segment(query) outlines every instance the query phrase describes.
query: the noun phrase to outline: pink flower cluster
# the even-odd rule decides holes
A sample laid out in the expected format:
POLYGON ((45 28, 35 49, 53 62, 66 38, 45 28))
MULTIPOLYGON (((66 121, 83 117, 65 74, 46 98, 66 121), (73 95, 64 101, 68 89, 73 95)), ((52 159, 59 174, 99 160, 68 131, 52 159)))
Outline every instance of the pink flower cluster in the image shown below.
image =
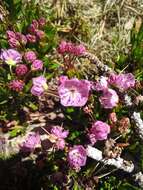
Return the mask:
POLYGON ((116 87, 123 91, 127 90, 132 87, 134 87, 135 83, 135 79, 133 75, 130 73, 126 73, 128 74, 111 74, 108 78, 106 77, 101 76, 98 81, 94 84, 93 84, 92 88, 96 90, 97 91, 102 91, 103 94, 102 95, 99 99, 100 102, 103 107, 107 109, 111 109, 116 106, 117 106, 118 102, 119 102, 119 98, 115 90, 109 88, 111 85, 116 87))
POLYGON ((45 89, 46 91, 48 87, 46 82, 47 82, 46 78, 42 76, 40 76, 32 79, 33 85, 31 89, 31 93, 35 96, 40 96, 44 93, 45 89))
POLYGON ((24 64, 19 64, 18 66, 17 64, 15 71, 17 76, 24 76, 28 71, 28 67, 24 64))
POLYGON ((29 134, 26 140, 20 145, 21 151, 26 152, 30 152, 35 151, 33 150, 37 147, 36 146, 40 144, 40 137, 39 133, 31 133, 33 134, 29 134))
POLYGON ((134 87, 135 83, 135 79, 132 73, 128 73, 126 74, 121 74, 115 75, 117 74, 111 74, 108 79, 109 84, 114 86, 118 88, 123 91, 126 90, 127 90, 132 87, 134 87))
POLYGON ((17 48, 21 46, 21 45, 24 46, 27 44, 27 40, 26 36, 22 34, 19 32, 14 32, 10 30, 7 31, 7 36, 10 47, 15 48, 17 48))
MULTIPOLYGON (((0 55, 0 59, 5 63, 9 65, 10 67, 15 66, 16 66, 15 71, 16 75, 21 78, 23 76, 28 72, 28 66, 25 64, 20 64, 18 63, 22 62, 22 56, 17 50, 11 49, 7 49, 9 50, 2 50, 0 55)), ((43 68, 43 63, 41 60, 37 59, 35 52, 31 51, 27 51, 24 55, 25 60, 28 62, 32 62, 31 68, 35 71, 42 70, 43 68)), ((33 79, 33 81, 41 80, 41 82, 40 86, 38 81, 38 86, 37 83, 32 88, 32 94, 35 94, 40 95, 44 92, 44 88, 46 88, 45 81, 46 81, 45 77, 44 79, 40 77, 37 79, 33 79)), ((22 90, 24 86, 24 82, 18 79, 16 79, 12 81, 8 85, 10 89, 18 92, 22 90)), ((35 82, 33 83, 35 84, 35 82)))
POLYGON ((119 101, 119 98, 115 90, 111 89, 107 88, 109 89, 104 90, 102 95, 99 99, 100 102, 102 106, 106 109, 113 109, 111 108, 116 107, 119 101))
POLYGON ((62 76, 60 80, 60 84, 58 88, 58 92, 60 97, 61 104, 64 106, 68 106, 81 107, 85 105, 88 99, 89 95, 89 93, 91 86, 90 82, 86 80, 79 80, 75 78, 71 79, 66 78, 68 77, 62 76))
POLYGON ((28 62, 31 63, 37 59, 37 56, 35 52, 33 51, 27 51, 24 55, 25 62, 26 61, 28 62))
POLYGON ((106 140, 107 138, 107 136, 110 132, 110 126, 107 124, 101 121, 96 121, 92 126, 90 130, 88 135, 90 140, 93 146, 98 140, 106 140))
POLYGON ((37 59, 37 56, 35 52, 33 51, 27 51, 24 55, 25 62, 26 61, 33 64, 32 65, 31 67, 33 71, 36 71, 44 69, 43 68, 43 62, 41 60, 37 59))
POLYGON ((87 156, 86 149, 81 145, 75 145, 74 147, 69 150, 68 155, 68 161, 70 165, 70 167, 71 167, 77 171, 79 171, 81 168, 81 166, 85 166, 86 164, 87 156))
POLYGON ((53 128, 52 126, 51 133, 53 141, 53 142, 55 145, 56 149, 61 150, 63 150, 65 146, 65 140, 63 139, 67 138, 67 137, 69 133, 69 131, 68 130, 64 130, 62 127, 58 126, 54 126, 53 128))
POLYGON ((20 80, 13 80, 9 83, 9 87, 11 90, 19 92, 23 90, 24 84, 24 82, 20 80))
POLYGON ((81 45, 76 45, 70 42, 62 41, 61 42, 58 48, 58 52, 61 54, 70 53, 68 54, 73 54, 75 56, 79 56, 83 55, 86 51, 86 49, 84 45, 80 44, 81 45))
POLYGON ((116 87, 123 91, 126 90, 127 90, 132 87, 134 87, 135 83, 135 78, 132 73, 122 74, 117 74, 111 73, 113 74, 110 74, 108 78, 106 77, 101 76, 98 81, 94 84, 94 89, 98 91, 103 91, 109 87, 111 85, 116 87))
POLYGON ((31 34, 27 34, 26 36, 28 41, 32 43, 36 42, 37 39, 41 39, 45 37, 45 34, 43 30, 42 30, 43 28, 46 24, 46 19, 42 17, 43 18, 41 18, 37 20, 33 20, 31 24, 28 29, 30 33, 31 34))

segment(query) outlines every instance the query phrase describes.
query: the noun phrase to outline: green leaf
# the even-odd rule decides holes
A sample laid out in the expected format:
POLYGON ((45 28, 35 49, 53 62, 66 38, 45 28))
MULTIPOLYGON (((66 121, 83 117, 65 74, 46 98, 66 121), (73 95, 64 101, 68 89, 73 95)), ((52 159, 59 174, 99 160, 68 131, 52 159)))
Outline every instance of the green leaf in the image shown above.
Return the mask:
POLYGON ((119 185, 119 190, 142 190, 128 183, 125 183, 123 184, 120 186, 119 185))
POLYGON ((73 131, 75 132, 71 133, 69 139, 72 140, 73 140, 79 136, 80 136, 80 132, 78 131, 73 131))
POLYGON ((11 138, 18 136, 17 135, 23 131, 23 129, 21 128, 16 128, 11 131, 10 130, 10 134, 9 132, 11 138))
POLYGON ((8 102, 8 100, 4 100, 0 102, 0 105, 4 104, 8 102))
POLYGON ((31 102, 32 103, 28 104, 28 107, 32 109, 34 111, 38 110, 38 106, 31 102))
POLYGON ((59 64, 55 63, 50 63, 52 64, 48 67, 51 69, 55 69, 59 68, 59 64))
POLYGON ((74 112, 74 108, 70 107, 66 109, 66 112, 69 113, 73 113, 74 112))
POLYGON ((82 190, 81 186, 78 186, 80 185, 76 182, 75 181, 73 188, 73 190, 82 190))

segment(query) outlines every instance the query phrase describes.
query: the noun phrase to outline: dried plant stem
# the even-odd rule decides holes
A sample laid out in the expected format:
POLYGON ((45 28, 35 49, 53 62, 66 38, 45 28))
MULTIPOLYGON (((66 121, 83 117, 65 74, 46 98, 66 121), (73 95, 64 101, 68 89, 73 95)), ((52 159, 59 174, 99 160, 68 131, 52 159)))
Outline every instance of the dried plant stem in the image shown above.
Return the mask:
POLYGON ((89 157, 97 161, 99 161, 106 165, 110 165, 114 166, 118 169, 120 169, 124 170, 124 171, 129 173, 133 172, 134 168, 134 164, 130 161, 124 160, 123 158, 119 157, 115 159, 115 158, 108 159, 104 158, 103 157, 102 152, 99 150, 89 145, 88 144, 87 150, 86 148, 87 152, 88 157, 89 157))
POLYGON ((114 169, 107 173, 103 174, 99 176, 98 175, 98 179, 102 178, 109 175, 114 172, 118 170, 117 168, 115 169, 114 169))
POLYGON ((143 140, 143 119, 142 121, 141 116, 139 112, 134 112, 132 116, 132 118, 134 121, 136 125, 136 130, 141 140, 143 140))
POLYGON ((143 188, 143 173, 141 172, 136 172, 138 173, 134 174, 135 182, 139 183, 138 184, 141 188, 142 190, 143 188))
POLYGON ((86 52, 82 57, 88 58, 92 63, 96 64, 96 65, 99 69, 100 70, 104 72, 105 72, 109 73, 114 72, 110 67, 104 64, 94 55, 90 53, 86 52))

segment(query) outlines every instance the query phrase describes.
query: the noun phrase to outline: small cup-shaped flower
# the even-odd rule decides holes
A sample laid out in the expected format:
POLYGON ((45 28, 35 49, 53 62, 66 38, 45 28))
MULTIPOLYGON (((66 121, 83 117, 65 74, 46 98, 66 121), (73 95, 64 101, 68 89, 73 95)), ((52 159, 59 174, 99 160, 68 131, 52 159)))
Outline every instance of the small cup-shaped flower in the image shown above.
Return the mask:
POLYGON ((26 152, 30 152, 35 151, 33 150, 37 147, 36 146, 40 144, 40 137, 39 133, 31 133, 33 134, 29 134, 26 140, 20 145, 21 151, 26 152))
POLYGON ((69 131, 63 129, 62 127, 58 126, 54 126, 53 128, 52 126, 51 133, 54 140, 55 138, 55 145, 57 149, 63 150, 65 146, 65 140, 64 139, 68 136, 69 132, 69 131))
POLYGON ((65 140, 63 139, 57 139, 56 143, 55 146, 56 144, 56 149, 59 150, 63 150, 65 147, 65 140))
POLYGON ((135 83, 135 78, 132 73, 128 73, 126 74, 118 74, 120 75, 112 74, 110 75, 108 81, 110 84, 115 86, 121 90, 126 90, 132 87, 134 87, 135 83))
POLYGON ((16 70, 15 71, 17 76, 21 76, 25 75, 28 71, 28 67, 24 64, 18 64, 20 65, 16 66, 16 70))
POLYGON ((108 85, 107 78, 103 76, 101 76, 98 80, 93 86, 93 90, 94 89, 97 91, 103 91, 108 88, 108 85))
POLYGON ((41 76, 37 77, 36 77, 32 79, 33 85, 36 86, 43 87, 46 91, 48 87, 47 84, 47 79, 45 77, 41 76))
POLYGON ((100 121, 96 121, 92 126, 90 130, 88 135, 90 140, 93 146, 96 142, 96 141, 101 140, 106 140, 108 135, 110 132, 110 126, 104 122, 100 121))
POLYGON ((31 43, 35 43, 36 41, 36 36, 35 35, 27 34, 26 37, 28 42, 31 43))
POLYGON ((52 126, 51 133, 52 134, 54 135, 58 138, 62 138, 63 139, 67 137, 69 133, 69 131, 68 130, 64 130, 62 127, 58 126, 54 126, 53 128, 52 126))
POLYGON ((22 57, 20 53, 17 51, 13 49, 9 49, 7 50, 2 50, 2 52, 0 56, 0 59, 9 65, 12 66, 16 65, 16 64, 21 62, 22 61, 22 57))
POLYGON ((44 92, 44 91, 48 89, 48 87, 46 81, 47 81, 46 78, 42 77, 44 76, 40 76, 32 79, 33 85, 31 89, 31 93, 36 96, 41 96, 44 92))
POLYGON ((32 70, 42 70, 43 68, 43 62, 40 60, 37 59, 33 61, 32 66, 32 70))
POLYGON ((41 96, 44 92, 44 91, 43 87, 38 86, 34 85, 33 85, 31 89, 31 93, 35 96, 41 96))
POLYGON ((85 166, 86 164, 87 156, 86 149, 81 145, 75 145, 74 147, 69 150, 68 155, 68 161, 70 165, 70 167, 71 167, 77 171, 79 171, 81 168, 81 166, 85 166))
POLYGON ((115 90, 111 89, 107 89, 103 91, 103 95, 99 98, 99 100, 102 106, 107 109, 113 109, 111 108, 116 107, 119 101, 119 98, 115 90))
POLYGON ((70 106, 77 107, 81 107, 85 105, 88 99, 89 95, 89 93, 91 86, 90 82, 86 80, 79 80, 75 78, 71 79, 68 79, 64 78, 66 79, 62 81, 58 88, 58 92, 60 97, 60 101, 63 106, 70 106))
POLYGON ((36 53, 33 51, 27 51, 24 55, 25 60, 28 62, 32 62, 36 60, 37 58, 36 53))
POLYGON ((8 85, 11 90, 18 92, 22 91, 24 86, 24 82, 20 80, 12 80, 8 85))

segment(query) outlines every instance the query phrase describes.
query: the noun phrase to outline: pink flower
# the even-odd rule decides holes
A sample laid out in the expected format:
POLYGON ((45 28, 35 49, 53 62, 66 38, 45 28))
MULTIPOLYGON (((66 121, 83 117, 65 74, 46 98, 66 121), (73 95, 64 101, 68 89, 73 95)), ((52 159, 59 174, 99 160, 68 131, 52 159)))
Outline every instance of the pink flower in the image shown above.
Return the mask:
POLYGON ((95 89, 97 91, 103 91, 107 89, 108 87, 108 85, 107 78, 103 76, 101 76, 98 80, 93 87, 93 89, 95 89))
POLYGON ((10 47, 15 48, 16 48, 20 47, 21 43, 22 45, 26 45, 27 41, 26 37, 24 37, 26 36, 20 33, 21 32, 16 32, 16 33, 12 31, 7 31, 7 36, 10 47))
POLYGON ((58 92, 60 97, 61 104, 64 106, 68 106, 81 107, 85 105, 88 99, 89 95, 89 93, 91 86, 90 82, 86 80, 79 80, 75 78, 71 79, 66 79, 62 81, 58 88, 58 92))
POLYGON ((126 90, 132 87, 134 87, 135 83, 135 79, 132 73, 128 73, 126 74, 118 74, 120 75, 112 74, 110 75, 108 81, 111 85, 113 85, 122 90, 126 90))
POLYGON ((33 43, 37 42, 36 41, 36 36, 35 35, 27 34, 26 37, 28 42, 33 43))
POLYGON ((37 60, 33 61, 32 66, 32 70, 42 70, 43 68, 43 62, 41 60, 35 59, 37 60))
POLYGON ((39 133, 32 133, 34 134, 29 134, 27 138, 22 144, 23 145, 20 145, 22 151, 25 152, 30 152, 34 151, 35 147, 39 144, 40 144, 40 137, 39 133))
POLYGON ((75 145, 74 147, 69 150, 68 155, 68 161, 71 167, 77 171, 79 171, 81 168, 81 166, 85 166, 86 164, 87 156, 86 149, 81 145, 75 145))
POLYGON ((20 80, 14 80, 9 83, 9 87, 11 90, 19 92, 23 90, 24 84, 24 82, 20 80))
POLYGON ((119 98, 115 90, 109 89, 103 91, 103 95, 99 98, 99 100, 102 106, 107 109, 111 109, 116 106, 117 106, 118 101, 119 103, 119 98))
POLYGON ((34 51, 27 51, 24 56, 25 60, 28 62, 32 62, 36 60, 37 58, 37 57, 34 51))
POLYGON ((58 139, 55 145, 56 145, 56 149, 59 150, 63 150, 65 146, 65 140, 63 139, 58 139))
POLYGON ((38 39, 41 39, 45 37, 45 32, 41 30, 36 30, 36 32, 35 33, 38 39))
POLYGON ((60 45, 59 43, 58 51, 60 54, 64 54, 67 50, 66 48, 67 42, 65 41, 61 41, 60 45))
POLYGON ((20 53, 17 51, 13 49, 9 49, 7 50, 2 50, 1 54, 0 55, 0 59, 9 65, 13 66, 16 65, 16 64, 21 62, 22 61, 22 57, 20 53))
POLYGON ((110 126, 107 124, 101 121, 96 121, 92 126, 92 127, 89 132, 89 136, 88 134, 90 140, 93 146, 95 143, 97 142, 95 141, 102 140, 106 140, 108 135, 110 132, 110 126))
POLYGON ((59 77, 59 82, 60 84, 67 80, 68 78, 69 77, 63 75, 59 77))
POLYGON ((17 66, 15 71, 17 75, 17 76, 21 76, 25 75, 28 71, 28 69, 26 65, 25 64, 21 64, 17 66))
POLYGON ((37 77, 32 79, 33 85, 45 88, 46 90, 47 88, 47 82, 46 84, 47 81, 45 77, 41 76, 37 77))
POLYGON ((31 93, 35 96, 41 96, 44 92, 45 91, 43 87, 33 85, 31 89, 31 93))
POLYGON ((74 45, 73 43, 64 41, 61 41, 61 42, 58 48, 58 52, 62 54, 67 53, 74 54, 75 56, 79 56, 83 55, 86 51, 86 50, 85 46, 81 44, 79 45, 74 45))
POLYGON ((46 82, 46 78, 42 77, 44 76, 40 76, 32 79, 33 85, 31 89, 31 93, 36 96, 41 96, 48 87, 46 82))
POLYGON ((75 54, 75 45, 73 43, 69 42, 67 42, 66 45, 66 52, 71 54, 75 54))
POLYGON ((55 140, 53 141, 55 144, 57 149, 63 150, 65 146, 65 140, 64 139, 68 136, 69 132, 69 131, 63 129, 62 127, 58 126, 54 126, 51 130, 52 138, 55 140))
POLYGON ((36 33, 34 32, 38 29, 39 25, 38 21, 36 20, 34 20, 33 19, 32 24, 31 23, 28 29, 30 33, 36 33))
POLYGON ((10 47, 12 48, 16 48, 20 47, 20 44, 18 40, 14 38, 10 38, 8 41, 10 47))
POLYGON ((69 133, 69 131, 63 129, 63 128, 59 126, 55 126, 51 129, 51 133, 57 137, 58 138, 63 139, 67 137, 69 133))
POLYGON ((38 19, 39 27, 42 28, 46 25, 46 19, 44 17, 40 17, 42 18, 38 19))
POLYGON ((83 55, 86 51, 86 49, 84 45, 80 44, 80 45, 75 46, 74 51, 73 53, 77 56, 79 56, 83 55))
POLYGON ((12 30, 7 30, 6 33, 8 39, 12 38, 16 38, 15 32, 11 31, 12 30))
POLYGON ((109 120, 111 124, 115 124, 117 121, 117 116, 115 112, 113 112, 109 114, 109 120))
POLYGON ((38 29, 39 25, 38 21, 34 19, 32 22, 32 25, 36 28, 34 29, 38 29))
POLYGON ((16 32, 15 35, 16 33, 16 38, 22 45, 26 45, 27 41, 27 40, 26 36, 20 33, 21 32, 16 32))
POLYGON ((61 41, 60 45, 59 43, 58 51, 60 54, 69 53, 73 54, 75 51, 75 45, 74 47, 73 43, 64 41, 61 41))

